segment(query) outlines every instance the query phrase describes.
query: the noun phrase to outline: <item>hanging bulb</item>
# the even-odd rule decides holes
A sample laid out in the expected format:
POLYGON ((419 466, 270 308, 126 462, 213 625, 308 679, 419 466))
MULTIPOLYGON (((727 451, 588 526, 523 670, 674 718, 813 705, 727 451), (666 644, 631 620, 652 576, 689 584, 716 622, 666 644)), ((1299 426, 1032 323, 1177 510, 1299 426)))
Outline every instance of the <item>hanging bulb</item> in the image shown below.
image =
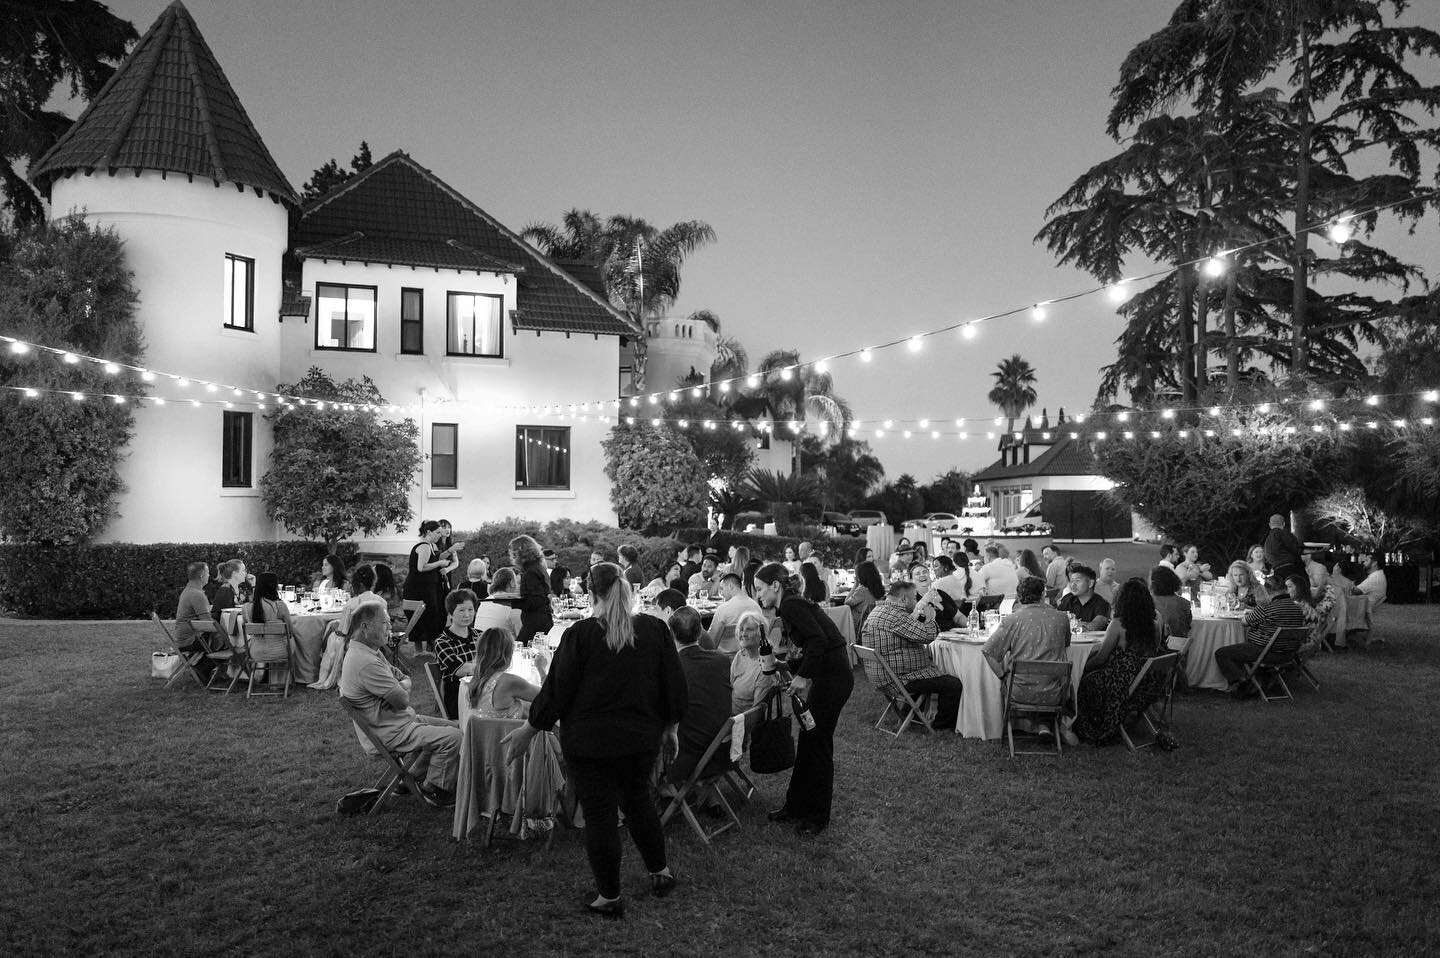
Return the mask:
POLYGON ((964 339, 968 340, 972 340, 976 337, 978 330, 974 322, 968 322, 961 327, 961 333, 964 339))
POLYGON ((923 419, 919 421, 919 428, 924 429, 929 428, 929 419, 923 419))
POLYGON ((1268 414, 1271 408, 1269 403, 1262 403, 1257 407, 1257 411, 1262 414, 1268 414))
POLYGON ((1379 403, 1379 397, 1375 395, 1369 395, 1365 401, 1366 405, 1372 406, 1377 406, 1379 403))
POLYGON ((1428 390, 1423 395, 1423 399, 1427 402, 1435 402, 1440 399, 1440 393, 1435 390, 1428 390))
POLYGON ((903 433, 903 438, 908 439, 912 438, 912 432, 909 430, 905 430, 903 433))
POLYGON ((1209 414, 1213 417, 1218 417, 1221 413, 1220 407, 1216 406, 1212 406, 1209 411, 1209 414))
POLYGON ((679 395, 677 391, 671 391, 668 395, 668 399, 671 403, 678 401, 679 395))
POLYGON ((1315 411, 1322 411, 1325 405, 1324 400, 1317 399, 1312 401, 1309 405, 1310 410, 1315 411))
POLYGON ((816 373, 825 373, 828 369, 828 361, 823 359, 818 361, 814 365, 814 369, 816 373))
POLYGON ((1129 412, 1119 412, 1116 416, 1116 420, 1123 423, 1128 421, 1129 417, 1129 412))
POLYGON ((746 381, 748 387, 753 389, 759 386, 759 377, 755 374, 751 374, 746 381))
POLYGON ((18 340, 11 341, 10 352, 17 355, 24 354, 29 351, 29 346, 25 343, 18 340))
POLYGON ((883 424, 883 428, 888 429, 893 428, 893 420, 886 419, 883 424))
POLYGON ((678 423, 679 428, 683 429, 687 429, 689 424, 688 420, 681 419, 678 423))
POLYGON ((72 352, 65 352, 61 358, 68 364, 77 364, 79 361, 79 357, 72 352))
POLYGON ((940 432, 937 430, 931 430, 931 436, 932 440, 940 438, 940 432))
POLYGON ((872 358, 872 353, 869 347, 861 350, 860 354, 860 359, 864 362, 870 362, 872 358))
POLYGON ((1328 239, 1337 245, 1343 245, 1353 237, 1355 231, 1353 223, 1347 219, 1341 218, 1332 222, 1327 231, 1328 239))
POLYGON ((1217 278, 1223 275, 1226 270, 1228 263, 1223 254, 1218 254, 1205 261, 1203 268, 1204 275, 1211 278, 1217 278))
POLYGON ((1086 415, 1082 413, 1074 416, 1073 421, 1077 423, 1084 423, 1086 419, 1086 415))
POLYGON ((657 405, 659 402, 659 398, 658 394, 650 394, 648 397, 649 404, 653 405, 657 405))
POLYGON ((71 396, 73 401, 79 402, 84 400, 84 395, 80 392, 72 392, 71 396))
POLYGON ((789 366, 781 368, 779 375, 782 381, 789 381, 792 377, 792 370, 789 366))
POLYGON ((1042 321, 1047 317, 1046 303, 1037 303, 1032 306, 1031 313, 1032 318, 1036 321, 1042 321))
POLYGON ((730 391, 730 381, 724 381, 719 384, 719 390, 722 394, 730 391))
POLYGON ((115 363, 107 362, 103 364, 104 371, 109 375, 114 375, 119 372, 119 368, 115 363))
POLYGON ((1174 410, 1170 408, 1167 408, 1162 411, 1162 418, 1169 420, 1174 418, 1175 414, 1174 410))
POLYGON ((962 428, 965 423, 965 418, 958 418, 953 422, 957 428, 962 428))
POLYGON ((24 396, 27 398, 37 398, 39 394, 35 389, 31 388, 25 388, 24 391, 24 396))
POLYGON ((162 398, 156 397, 151 400, 155 406, 161 406, 165 405, 165 400, 162 398))
POLYGON ((1111 285, 1107 291, 1108 298, 1114 303, 1123 303, 1129 296, 1129 292, 1127 282, 1122 280, 1111 285))
POLYGON ((702 395, 702 390, 698 385, 691 390, 692 397, 696 398, 700 398, 702 395))
POLYGON ((921 350, 923 346, 923 341, 921 336, 915 335, 908 340, 908 346, 911 352, 917 352, 921 350))

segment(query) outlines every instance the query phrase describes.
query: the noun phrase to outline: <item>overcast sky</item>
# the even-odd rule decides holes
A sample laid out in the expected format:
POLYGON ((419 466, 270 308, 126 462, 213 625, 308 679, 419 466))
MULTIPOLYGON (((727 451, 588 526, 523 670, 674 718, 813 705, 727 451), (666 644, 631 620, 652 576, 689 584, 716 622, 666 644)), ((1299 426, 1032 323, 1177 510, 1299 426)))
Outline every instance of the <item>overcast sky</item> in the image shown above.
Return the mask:
MULTIPOLYGON (((572 2, 188 0, 189 8, 270 149, 297 189, 327 157, 347 161, 363 137, 378 157, 400 148, 514 229, 536 220, 555 222, 570 207, 637 215, 659 225, 697 217, 711 223, 720 239, 686 264, 677 314, 710 308, 757 360, 771 349, 794 347, 806 358, 863 346, 1088 288, 1094 284, 1032 242, 1047 207, 1085 168, 1119 149, 1102 132, 1111 89, 1126 51, 1165 23, 1174 4, 1155 0, 906 0, 902 2, 572 2)), ((1037 368, 1040 407, 1088 407, 1121 325, 1107 299, 1099 295, 1053 309, 1044 324, 1021 318, 988 324, 974 341, 945 336, 916 354, 902 348, 834 365, 837 388, 864 419, 992 417, 985 395, 997 360, 1018 352, 1037 368)), ((994 459, 993 442, 886 438, 873 443, 891 478, 907 470, 923 481, 950 467, 977 468, 994 459)), ((116 0, 110 6, 143 33, 164 8, 163 0, 116 0)), ((1440 235, 1433 217, 1406 250, 1435 276, 1440 235)))

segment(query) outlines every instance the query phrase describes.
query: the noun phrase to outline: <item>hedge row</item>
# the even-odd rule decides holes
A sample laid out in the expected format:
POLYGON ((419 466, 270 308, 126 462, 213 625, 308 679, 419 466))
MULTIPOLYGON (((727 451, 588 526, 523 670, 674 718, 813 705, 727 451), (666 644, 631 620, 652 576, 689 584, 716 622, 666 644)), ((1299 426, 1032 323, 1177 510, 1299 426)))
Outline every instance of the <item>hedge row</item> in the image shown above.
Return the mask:
POLYGON ((749 549, 753 558, 783 561, 785 546, 797 547, 801 541, 809 541, 827 568, 853 569, 856 552, 867 545, 866 538, 851 536, 814 536, 804 540, 799 537, 748 533, 723 530, 711 535, 706 529, 684 528, 677 530, 676 536, 687 543, 703 543, 725 556, 731 546, 742 546, 749 549))
MULTIPOLYGON (((275 572, 283 583, 308 583, 318 574, 325 547, 323 543, 289 541, 279 542, 126 544, 122 543, 81 546, 48 546, 0 543, 0 609, 38 618, 141 618, 156 610, 164 618, 173 617, 186 577, 186 565, 195 560, 209 563, 212 577, 219 563, 236 558, 244 560, 250 573, 275 572)), ((355 546, 343 543, 336 551, 349 564, 354 565, 355 546)))

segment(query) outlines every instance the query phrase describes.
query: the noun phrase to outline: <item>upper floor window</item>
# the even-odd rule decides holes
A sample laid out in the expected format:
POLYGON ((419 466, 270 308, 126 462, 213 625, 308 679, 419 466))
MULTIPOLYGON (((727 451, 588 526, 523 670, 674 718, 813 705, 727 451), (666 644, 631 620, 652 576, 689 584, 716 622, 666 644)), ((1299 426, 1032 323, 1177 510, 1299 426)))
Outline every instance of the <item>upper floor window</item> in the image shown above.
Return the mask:
POLYGON ((499 357, 503 355, 501 312, 504 298, 498 295, 450 292, 448 296, 447 315, 447 351, 449 355, 499 357))
POLYGON ((431 442, 431 489, 458 489, 458 424, 450 423, 433 423, 431 442))
POLYGON ((224 326, 232 329, 253 330, 254 271, 254 260, 226 253, 224 268, 224 326))
POLYGON ((252 454, 253 446, 253 414, 248 412, 223 411, 222 428, 222 486, 229 488, 247 488, 253 486, 252 454))
POLYGON ((315 345, 317 349, 376 351, 376 287, 316 283, 317 313, 315 345))
POLYGON ((423 355, 423 290, 414 288, 401 288, 401 328, 400 332, 401 354, 423 355))
POLYGON ((518 426, 516 454, 516 490, 568 490, 570 486, 570 427, 518 426))

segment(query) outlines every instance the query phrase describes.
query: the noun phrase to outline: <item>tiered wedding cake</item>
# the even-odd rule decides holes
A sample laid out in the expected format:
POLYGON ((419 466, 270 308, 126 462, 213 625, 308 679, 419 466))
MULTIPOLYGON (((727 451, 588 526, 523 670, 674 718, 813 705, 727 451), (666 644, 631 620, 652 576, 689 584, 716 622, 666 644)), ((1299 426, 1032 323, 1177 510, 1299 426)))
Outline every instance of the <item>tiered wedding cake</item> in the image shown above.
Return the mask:
POLYGON ((967 500, 960 519, 960 531, 969 535, 989 535, 994 533, 995 527, 988 499, 981 494, 979 486, 975 485, 971 496, 967 500))

